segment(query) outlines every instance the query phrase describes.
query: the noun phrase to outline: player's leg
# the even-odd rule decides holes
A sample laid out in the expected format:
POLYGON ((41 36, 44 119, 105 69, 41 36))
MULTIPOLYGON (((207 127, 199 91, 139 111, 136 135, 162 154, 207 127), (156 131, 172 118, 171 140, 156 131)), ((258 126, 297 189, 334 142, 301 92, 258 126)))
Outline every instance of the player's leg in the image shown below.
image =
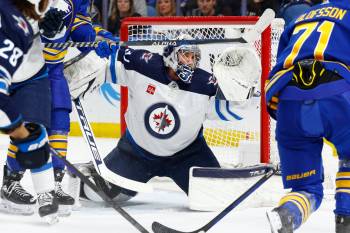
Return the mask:
POLYGON ((278 119, 276 129, 276 134, 281 164, 282 177, 284 188, 292 188, 291 192, 281 198, 279 205, 267 214, 271 227, 272 233, 291 233, 307 220, 310 215, 319 208, 323 197, 323 170, 321 154, 323 145, 324 124, 320 113, 318 101, 289 101, 283 100, 279 102, 278 114, 278 119))
MULTIPOLYGON (((68 134, 70 130, 70 119, 69 115, 71 111, 71 102, 70 95, 67 83, 62 73, 63 71, 63 64, 62 69, 58 68, 52 72, 50 69, 50 80, 52 96, 51 121, 51 124, 48 131, 50 145, 64 157, 65 157, 67 153, 68 141, 68 134)), ((63 162, 57 158, 53 157, 53 163, 55 178, 55 187, 56 195, 60 208, 59 212, 61 216, 66 216, 70 214, 72 205, 74 205, 74 198, 65 192, 62 187, 62 182, 65 172, 65 166, 63 162)))
MULTIPOLYGON (((51 99, 50 84, 45 72, 45 67, 35 76, 36 77, 13 86, 15 89, 10 98, 20 107, 22 116, 26 122, 33 122, 37 124, 40 124, 46 127, 50 124, 51 99)), ((32 178, 34 189, 37 193, 39 208, 39 215, 46 218, 50 223, 58 221, 56 214, 58 206, 54 197, 51 195, 54 191, 53 172, 51 158, 45 164, 38 168, 31 169, 32 178)), ((11 147, 13 152, 12 157, 16 157, 17 148, 11 147)), ((9 162, 12 168, 15 167, 14 162, 9 162)))
POLYGON ((189 178, 189 172, 191 167, 221 167, 215 156, 207 144, 203 136, 201 135, 191 144, 188 147, 172 156, 172 157, 167 159, 163 167, 164 176, 170 177, 186 194, 188 194, 189 178))
MULTIPOLYGON (((134 180, 140 182, 146 183, 154 176, 152 169, 152 162, 142 155, 140 150, 134 149, 138 145, 130 143, 131 138, 127 139, 126 135, 123 135, 119 141, 117 147, 112 150, 105 158, 104 161, 108 169, 115 173, 128 179, 134 180)), ((128 200, 136 195, 137 193, 133 191, 127 189, 121 188, 108 182, 103 180, 94 170, 91 173, 92 177, 97 185, 107 194, 115 201, 119 202, 128 200)), ((90 194, 89 189, 84 184, 81 190, 85 193, 82 193, 90 199, 94 199, 90 194)))
POLYGON ((324 102, 326 110, 324 110, 329 118, 328 122, 333 130, 326 137, 333 143, 337 150, 339 158, 339 169, 336 178, 336 193, 335 197, 336 201, 336 207, 334 211, 336 220, 336 232, 341 233, 350 232, 350 127, 349 123, 350 117, 350 92, 346 92, 341 95, 330 98, 324 102))

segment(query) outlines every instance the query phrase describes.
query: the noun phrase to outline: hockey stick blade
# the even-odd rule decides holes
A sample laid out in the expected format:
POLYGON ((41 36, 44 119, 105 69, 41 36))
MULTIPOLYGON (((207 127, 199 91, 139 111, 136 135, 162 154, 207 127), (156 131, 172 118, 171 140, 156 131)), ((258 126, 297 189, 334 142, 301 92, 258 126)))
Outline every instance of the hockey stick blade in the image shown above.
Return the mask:
POLYGON ((57 158, 65 164, 69 170, 71 170, 73 174, 74 174, 80 178, 82 182, 83 182, 87 185, 98 195, 106 202, 108 203, 123 217, 136 228, 139 232, 144 233, 150 233, 145 228, 132 217, 109 197, 93 183, 89 180, 89 178, 85 176, 72 164, 67 160, 66 159, 61 157, 59 153, 51 147, 50 146, 50 150, 51 154, 57 158))
POLYGON ((268 166, 267 170, 264 176, 261 178, 255 183, 246 191, 228 206, 221 212, 205 225, 202 227, 194 231, 186 232, 176 230, 163 225, 161 223, 157 222, 153 222, 152 225, 152 229, 154 233, 197 233, 206 232, 216 224, 225 216, 232 210, 236 207, 251 194, 277 172, 277 168, 273 166, 268 166))
POLYGON ((259 19, 255 25, 250 30, 243 34, 243 39, 248 43, 256 41, 262 33, 272 22, 275 17, 275 12, 271 9, 267 8, 263 13, 259 18, 259 19))

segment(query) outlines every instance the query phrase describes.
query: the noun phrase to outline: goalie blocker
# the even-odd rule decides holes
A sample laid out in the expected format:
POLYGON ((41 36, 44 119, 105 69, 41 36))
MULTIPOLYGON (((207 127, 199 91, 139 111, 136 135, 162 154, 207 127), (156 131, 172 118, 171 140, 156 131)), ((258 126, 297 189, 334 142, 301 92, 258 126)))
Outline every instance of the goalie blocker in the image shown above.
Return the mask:
MULTIPOLYGON (((267 164, 257 164, 259 165, 241 168, 206 168, 194 167, 190 169, 189 190, 189 208, 193 210, 206 211, 218 211, 223 209, 239 196, 247 190, 247 188, 259 180, 271 167, 267 164)), ((274 197, 278 197, 279 193, 275 191, 282 187, 280 180, 279 182, 280 177, 272 177, 273 182, 268 182, 265 187, 258 189, 241 204, 240 203, 239 208, 246 207, 252 207, 271 206, 273 203, 274 197)))

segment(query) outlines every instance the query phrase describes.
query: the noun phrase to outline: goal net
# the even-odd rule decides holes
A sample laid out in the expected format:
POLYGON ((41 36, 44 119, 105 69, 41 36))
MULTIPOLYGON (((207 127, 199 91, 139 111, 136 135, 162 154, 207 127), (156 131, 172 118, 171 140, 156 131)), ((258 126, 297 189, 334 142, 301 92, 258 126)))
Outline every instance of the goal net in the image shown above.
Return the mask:
MULTIPOLYGON (((261 91, 260 104, 259 108, 249 110, 247 117, 241 120, 232 122, 222 121, 206 121, 204 124, 204 135, 207 142, 217 157, 221 165, 225 167, 237 166, 243 162, 239 160, 239 153, 247 153, 251 152, 257 162, 270 162, 273 137, 269 117, 266 111, 263 87, 269 71, 276 60, 278 42, 284 26, 283 20, 276 19, 271 26, 263 32, 258 40, 254 42, 254 46, 261 59, 262 67, 262 75, 260 85, 261 91)), ((232 16, 226 17, 222 16, 214 17, 164 17, 128 18, 123 21, 121 29, 121 41, 169 40, 173 40, 178 36, 185 33, 190 35, 195 39, 199 40, 212 39, 226 39, 239 38, 244 30, 248 30, 257 22, 258 18, 249 16, 244 17, 238 16, 232 16)), ((201 68, 211 73, 214 61, 219 56, 221 51, 230 46, 234 46, 234 43, 211 43, 209 44, 200 44, 201 53, 202 57, 200 63, 201 68)), ((121 128, 125 131, 125 122, 123 117, 127 107, 127 87, 121 87, 121 128)), ((151 46, 137 47, 161 54, 164 46, 154 45, 151 46)))

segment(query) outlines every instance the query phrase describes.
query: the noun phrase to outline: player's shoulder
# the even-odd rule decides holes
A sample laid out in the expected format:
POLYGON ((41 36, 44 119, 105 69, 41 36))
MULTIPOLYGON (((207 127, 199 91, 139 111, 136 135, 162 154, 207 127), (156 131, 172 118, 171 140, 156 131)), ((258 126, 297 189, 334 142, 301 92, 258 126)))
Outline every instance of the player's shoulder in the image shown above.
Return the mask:
POLYGON ((200 68, 196 68, 194 72, 192 80, 191 91, 198 93, 203 94, 210 96, 211 96, 215 95, 217 88, 217 81, 215 77, 210 73, 200 68))
POLYGON ((33 32, 32 28, 30 24, 26 19, 24 15, 17 9, 11 1, 7 0, 2 0, 2 5, 0 8, 0 33, 1 37, 7 38, 11 40, 16 46, 22 49, 27 48, 32 42, 33 32))
POLYGON ((212 74, 200 68, 196 68, 198 69, 195 69, 193 76, 194 76, 194 79, 199 81, 200 82, 206 83, 208 81, 213 78, 212 74))

